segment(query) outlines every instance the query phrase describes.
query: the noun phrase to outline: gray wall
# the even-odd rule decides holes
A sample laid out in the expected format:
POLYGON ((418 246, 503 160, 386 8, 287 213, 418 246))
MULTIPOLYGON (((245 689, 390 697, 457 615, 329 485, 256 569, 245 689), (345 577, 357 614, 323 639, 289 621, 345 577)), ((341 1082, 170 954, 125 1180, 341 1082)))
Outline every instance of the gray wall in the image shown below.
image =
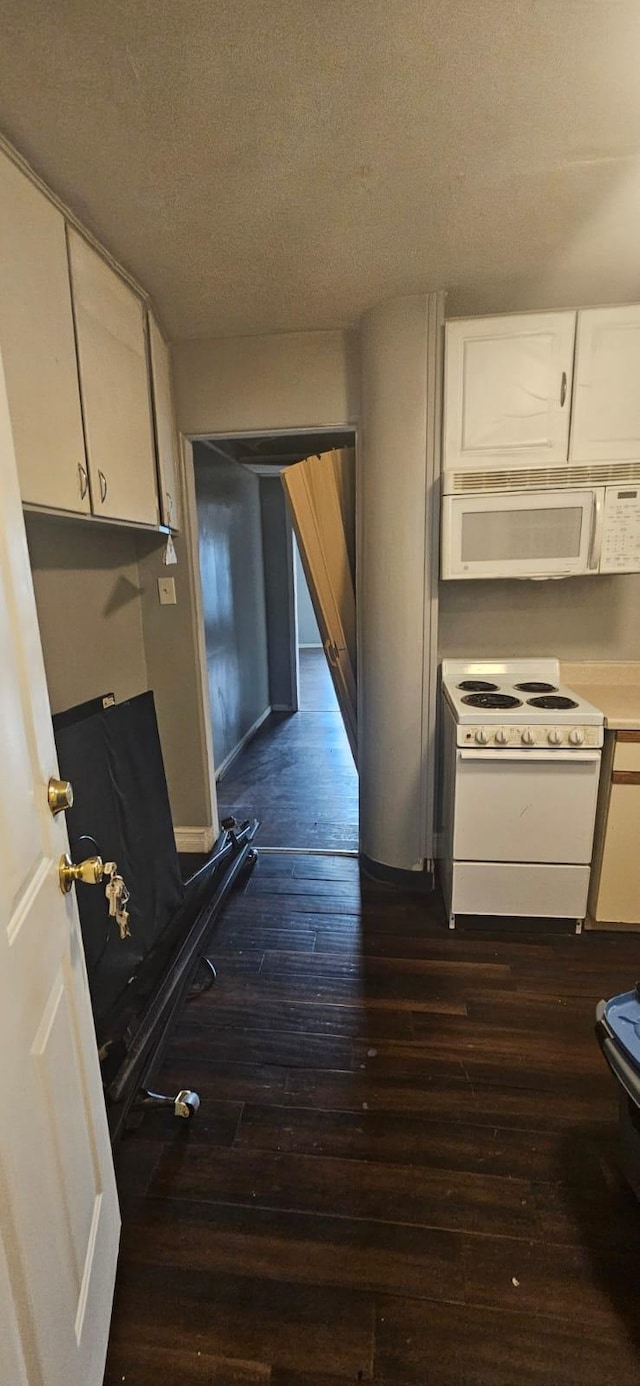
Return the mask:
POLYGON ((295 643, 295 603, 293 561, 293 535, 285 496, 280 477, 260 477, 260 491, 265 595, 268 647, 269 699, 273 709, 297 711, 295 643))
POLYGON ((617 576, 589 577, 544 582, 526 581, 497 581, 441 582, 439 588, 439 644, 441 656, 456 656, 466 658, 551 655, 564 659, 609 660, 640 660, 640 575, 617 576))
POLYGON ((187 340, 173 344, 172 354, 178 428, 186 435, 202 437, 235 433, 342 427, 357 420, 359 413, 359 333, 340 330, 187 340))
POLYGON ((257 477, 235 463, 225 461, 204 445, 194 446, 194 460, 206 653, 212 720, 215 767, 218 771, 270 704, 259 482, 257 477))
POLYGON ((198 650, 197 612, 194 607, 194 586, 198 576, 190 571, 186 535, 173 536, 178 563, 169 567, 163 564, 164 540, 159 543, 155 537, 140 534, 137 539, 141 615, 148 684, 153 690, 174 821, 177 827, 213 828, 213 837, 217 834, 216 814, 212 807, 207 758, 204 716, 208 716, 208 701, 201 677, 198 650), (156 579, 167 576, 175 578, 176 605, 160 605, 156 579))
POLYGON ((175 540, 179 563, 168 571, 162 564, 164 539, 122 528, 29 513, 25 517, 50 702, 54 713, 112 690, 118 702, 153 688, 174 826, 215 829, 202 747, 192 624, 190 617, 190 576, 182 537, 175 540), (177 606, 159 606, 156 578, 169 572, 176 578, 177 606))
POLYGON ((298 646, 323 646, 312 602, 297 543, 296 541, 294 546, 295 558, 298 633, 298 646))
POLYGON ((135 533, 122 529, 100 527, 84 522, 27 514, 26 525, 51 708, 54 713, 112 690, 120 701, 144 691, 148 686, 144 644, 135 533))

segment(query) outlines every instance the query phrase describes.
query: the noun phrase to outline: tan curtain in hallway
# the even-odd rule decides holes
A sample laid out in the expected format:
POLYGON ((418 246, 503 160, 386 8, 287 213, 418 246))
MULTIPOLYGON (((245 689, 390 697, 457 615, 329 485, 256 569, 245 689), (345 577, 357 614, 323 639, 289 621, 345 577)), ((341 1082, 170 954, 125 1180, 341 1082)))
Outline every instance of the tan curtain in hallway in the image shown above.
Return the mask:
POLYGON ((357 765, 356 624, 355 585, 355 449, 345 448, 308 458, 283 470, 282 480, 289 504, 302 562, 332 679, 352 752, 357 765))

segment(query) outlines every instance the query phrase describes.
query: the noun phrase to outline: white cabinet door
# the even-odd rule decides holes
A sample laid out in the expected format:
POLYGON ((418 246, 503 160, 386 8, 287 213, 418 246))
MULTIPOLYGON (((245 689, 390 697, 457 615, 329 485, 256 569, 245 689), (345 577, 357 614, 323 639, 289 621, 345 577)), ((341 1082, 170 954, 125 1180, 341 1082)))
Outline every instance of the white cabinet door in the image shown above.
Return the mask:
POLYGON ((5 155, 0 154, 0 338, 22 497, 26 502, 73 511, 90 511, 78 378, 64 220, 62 214, 5 155))
POLYGON ((567 462, 575 323, 575 312, 518 315, 450 321, 446 327, 444 429, 444 468, 483 468, 519 464, 525 466, 567 462))
POLYGON ((640 305, 609 308, 584 310, 578 313, 577 343, 570 454, 572 461, 640 459, 640 305))
POLYGON ((162 522, 175 530, 180 529, 180 507, 178 439, 175 418, 169 349, 152 314, 148 313, 148 320, 150 356, 153 396, 155 431, 160 493, 160 506, 162 522))
POLYGON ((69 847, 63 813, 53 819, 47 803, 47 782, 57 766, 6 396, 0 361, 0 669, 0 756, 6 785, 0 809, 0 1121, 1 1252, 0 1257, 0 1379, 4 1386, 100 1386, 103 1377, 118 1245, 119 1211, 84 957, 74 893, 62 896, 58 882, 58 858, 69 847))
POLYGON ((134 292, 80 235, 69 227, 68 239, 81 391, 93 511, 98 515, 156 526, 159 520, 154 446, 147 361, 144 306, 134 292))

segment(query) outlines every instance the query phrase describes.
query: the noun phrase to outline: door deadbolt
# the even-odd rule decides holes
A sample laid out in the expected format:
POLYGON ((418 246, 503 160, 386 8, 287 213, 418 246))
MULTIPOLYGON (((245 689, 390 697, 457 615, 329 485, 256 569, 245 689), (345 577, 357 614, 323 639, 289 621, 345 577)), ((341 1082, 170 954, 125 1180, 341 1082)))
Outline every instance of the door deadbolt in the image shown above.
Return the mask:
POLYGON ((49 809, 54 817, 61 812, 71 808, 73 805, 73 788, 71 782, 67 780, 61 780, 51 777, 48 782, 47 795, 49 809))
POLYGON ((65 853, 59 859, 59 879, 60 887, 63 893, 68 893, 71 889, 74 882, 79 881, 88 885, 95 885, 101 883, 104 873, 104 865, 101 856, 92 856, 77 864, 73 863, 69 855, 65 853))

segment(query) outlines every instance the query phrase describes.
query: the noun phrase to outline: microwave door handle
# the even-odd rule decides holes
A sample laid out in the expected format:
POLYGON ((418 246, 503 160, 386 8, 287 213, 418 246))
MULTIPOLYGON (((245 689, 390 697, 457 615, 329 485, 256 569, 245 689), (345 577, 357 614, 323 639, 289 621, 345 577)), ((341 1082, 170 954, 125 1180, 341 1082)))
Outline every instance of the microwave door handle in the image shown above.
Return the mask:
POLYGON ((604 516, 604 508, 602 494, 599 490, 593 492, 594 501, 591 537, 588 564, 589 571, 598 572, 600 564, 602 547, 604 516))

